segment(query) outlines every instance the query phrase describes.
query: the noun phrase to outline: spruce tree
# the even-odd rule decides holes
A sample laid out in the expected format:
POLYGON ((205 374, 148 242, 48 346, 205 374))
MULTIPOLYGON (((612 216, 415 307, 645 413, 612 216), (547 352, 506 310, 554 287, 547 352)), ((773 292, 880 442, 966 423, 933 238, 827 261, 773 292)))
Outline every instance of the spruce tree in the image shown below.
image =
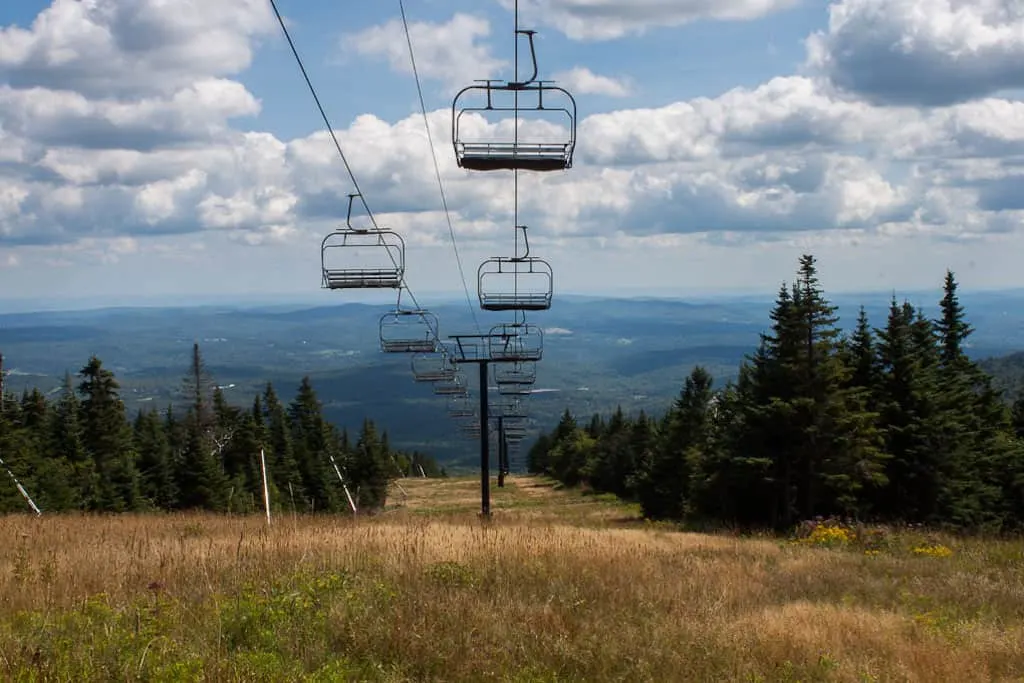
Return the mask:
POLYGON ((66 509, 96 509, 99 497, 98 476, 94 461, 85 450, 80 404, 71 374, 66 371, 61 392, 54 408, 50 413, 49 436, 48 442, 50 451, 66 463, 71 498, 66 509))
POLYGON ((272 478, 279 493, 278 499, 272 499, 274 505, 285 509, 297 511, 305 495, 301 471, 296 461, 287 412, 277 395, 271 383, 267 382, 261 401, 263 412, 262 420, 264 427, 268 473, 272 478))
POLYGON ((384 452, 374 422, 365 418, 352 455, 352 465, 350 472, 358 493, 357 506, 359 510, 372 512, 380 510, 385 506, 389 481, 388 472, 390 468, 387 456, 384 452))
POLYGON ((314 510, 331 511, 338 509, 336 475, 331 471, 330 456, 339 457, 340 453, 330 427, 322 415, 322 407, 313 388, 309 376, 304 376, 296 396, 289 408, 289 428, 292 435, 295 458, 306 494, 312 499, 314 510))
POLYGON ((681 519, 686 515, 692 465, 708 450, 710 408, 712 395, 712 378, 705 368, 697 365, 686 380, 684 388, 672 409, 668 413, 662 438, 652 458, 638 474, 637 495, 645 516, 658 519, 681 519))
POLYGON ((178 502, 178 493, 173 452, 160 416, 154 411, 144 412, 140 410, 134 422, 134 432, 135 446, 139 455, 140 487, 142 495, 152 506, 167 510, 174 509, 178 502))
POLYGON ((93 355, 79 373, 82 380, 78 387, 82 400, 81 409, 84 447, 94 461, 98 477, 97 500, 92 501, 93 510, 123 511, 136 509, 141 502, 138 473, 130 426, 126 418, 124 405, 118 394, 119 386, 112 372, 102 367, 102 362, 93 355))
POLYGON ((937 423, 938 413, 934 368, 933 349, 920 345, 922 334, 914 334, 915 313, 909 304, 899 305, 893 296, 890 306, 886 327, 876 331, 879 341, 877 348, 882 373, 878 400, 881 422, 884 426, 885 450, 892 456, 886 468, 887 483, 874 500, 874 509, 886 518, 914 522, 934 520, 939 513, 939 493, 945 459, 937 423))
POLYGON ((194 410, 190 408, 184 419, 184 442, 176 478, 178 488, 179 507, 186 509, 202 509, 218 511, 226 511, 228 494, 227 477, 221 465, 216 448, 212 447, 200 418, 194 410))

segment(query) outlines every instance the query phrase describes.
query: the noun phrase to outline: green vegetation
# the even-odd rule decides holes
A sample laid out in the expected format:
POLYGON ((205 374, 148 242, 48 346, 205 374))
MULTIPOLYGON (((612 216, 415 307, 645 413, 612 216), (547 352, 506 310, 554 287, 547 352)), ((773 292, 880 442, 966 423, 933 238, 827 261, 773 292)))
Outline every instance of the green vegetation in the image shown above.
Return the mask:
MULTIPOLYGON (((7 393, 0 403, 0 449, 4 462, 46 512, 85 511, 198 510, 252 512, 264 507, 260 451, 264 450, 272 509, 315 512, 347 511, 348 501, 339 478, 340 472, 361 511, 384 508, 389 481, 403 473, 439 475, 437 462, 422 453, 394 452, 371 420, 365 420, 354 444, 323 417, 320 403, 308 377, 303 379, 294 400, 286 407, 269 382, 248 411, 229 405, 207 372, 197 344, 181 394, 186 397, 184 414, 169 408, 163 413, 140 410, 129 422, 116 378, 94 355, 80 371, 77 387, 69 375, 56 401, 50 401, 37 389, 24 392, 20 399, 7 393)), ((0 512, 26 510, 26 504, 13 485, 0 486, 0 512)))
POLYGON ((1024 674, 1024 598, 1019 589, 1024 543, 901 530, 811 523, 789 538, 682 533, 639 518, 635 506, 565 488, 536 477, 514 477, 496 493, 495 518, 484 524, 477 519, 477 478, 407 479, 408 504, 373 517, 282 515, 268 529, 261 517, 186 513, 160 514, 10 516, 0 517, 0 535, 12 540, 0 548, 0 676, 6 680, 143 681, 640 681, 967 681, 1016 680, 1024 674))
POLYGON ((568 410, 553 432, 541 438, 530 452, 530 470, 548 474, 570 486, 580 484, 638 501, 647 518, 786 529, 804 520, 830 516, 889 522, 921 523, 966 529, 1010 530, 1024 525, 1024 402, 1010 408, 987 374, 965 354, 970 333, 953 274, 947 273, 937 319, 929 320, 919 308, 892 299, 885 327, 873 330, 862 307, 856 327, 844 335, 837 327, 836 308, 828 302, 819 284, 814 257, 804 255, 793 287, 782 286, 771 314, 771 330, 740 369, 738 380, 713 393, 710 373, 698 365, 689 376, 677 401, 661 419, 625 417, 620 410, 607 420, 597 415, 583 428, 568 410))

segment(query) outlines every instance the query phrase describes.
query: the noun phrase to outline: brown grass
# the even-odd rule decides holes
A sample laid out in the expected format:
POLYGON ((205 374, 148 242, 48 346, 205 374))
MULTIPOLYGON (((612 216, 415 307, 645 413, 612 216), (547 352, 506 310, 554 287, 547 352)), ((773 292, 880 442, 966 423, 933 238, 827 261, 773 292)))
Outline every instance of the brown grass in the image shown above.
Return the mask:
POLYGON ((281 516, 268 531, 262 518, 205 515, 0 518, 0 657, 0 672, 13 680, 296 680, 309 676, 317 680, 716 681, 732 680, 939 681, 1023 680, 1024 661, 1024 543, 951 540, 952 558, 918 557, 895 551, 878 555, 797 546, 783 541, 676 532, 637 521, 633 508, 561 490, 539 480, 519 477, 494 492, 494 519, 480 522, 477 479, 402 481, 409 496, 404 506, 373 518, 281 516))

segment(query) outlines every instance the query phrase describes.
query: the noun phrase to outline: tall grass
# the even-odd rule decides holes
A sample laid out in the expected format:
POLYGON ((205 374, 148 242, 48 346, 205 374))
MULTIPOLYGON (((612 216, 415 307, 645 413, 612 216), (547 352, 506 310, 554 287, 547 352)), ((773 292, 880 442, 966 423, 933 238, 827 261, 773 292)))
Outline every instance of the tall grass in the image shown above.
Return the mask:
POLYGON ((474 480, 402 482, 410 496, 406 507, 369 519, 282 516, 268 530, 262 518, 203 515, 0 517, 0 673, 12 680, 258 680, 751 681, 964 681, 1019 680, 1024 674, 1024 542, 943 540, 953 553, 946 557, 912 553, 912 543, 892 543, 877 554, 768 539, 748 539, 677 532, 638 522, 632 509, 520 478, 495 492, 495 519, 480 522, 474 480))

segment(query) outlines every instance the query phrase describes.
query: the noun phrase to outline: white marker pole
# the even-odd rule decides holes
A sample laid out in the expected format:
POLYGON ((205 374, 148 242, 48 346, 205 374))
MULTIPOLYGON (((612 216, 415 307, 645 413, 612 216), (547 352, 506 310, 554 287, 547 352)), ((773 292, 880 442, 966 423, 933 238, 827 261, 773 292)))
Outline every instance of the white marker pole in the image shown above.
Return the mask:
POLYGON ((7 466, 1 458, 0 460, 0 464, 7 472, 15 484, 18 490, 28 503, 37 516, 41 516, 41 511, 34 502, 25 489, 12 472, 7 466))
POLYGON ((357 515, 357 508, 346 484, 344 479, 341 474, 333 454, 328 453, 332 465, 342 485, 350 506, 354 515, 357 515))
POLYGON ((268 482, 266 468, 264 449, 261 447, 260 455, 262 476, 264 500, 266 517, 268 526, 271 524, 271 517, 269 495, 268 482))

